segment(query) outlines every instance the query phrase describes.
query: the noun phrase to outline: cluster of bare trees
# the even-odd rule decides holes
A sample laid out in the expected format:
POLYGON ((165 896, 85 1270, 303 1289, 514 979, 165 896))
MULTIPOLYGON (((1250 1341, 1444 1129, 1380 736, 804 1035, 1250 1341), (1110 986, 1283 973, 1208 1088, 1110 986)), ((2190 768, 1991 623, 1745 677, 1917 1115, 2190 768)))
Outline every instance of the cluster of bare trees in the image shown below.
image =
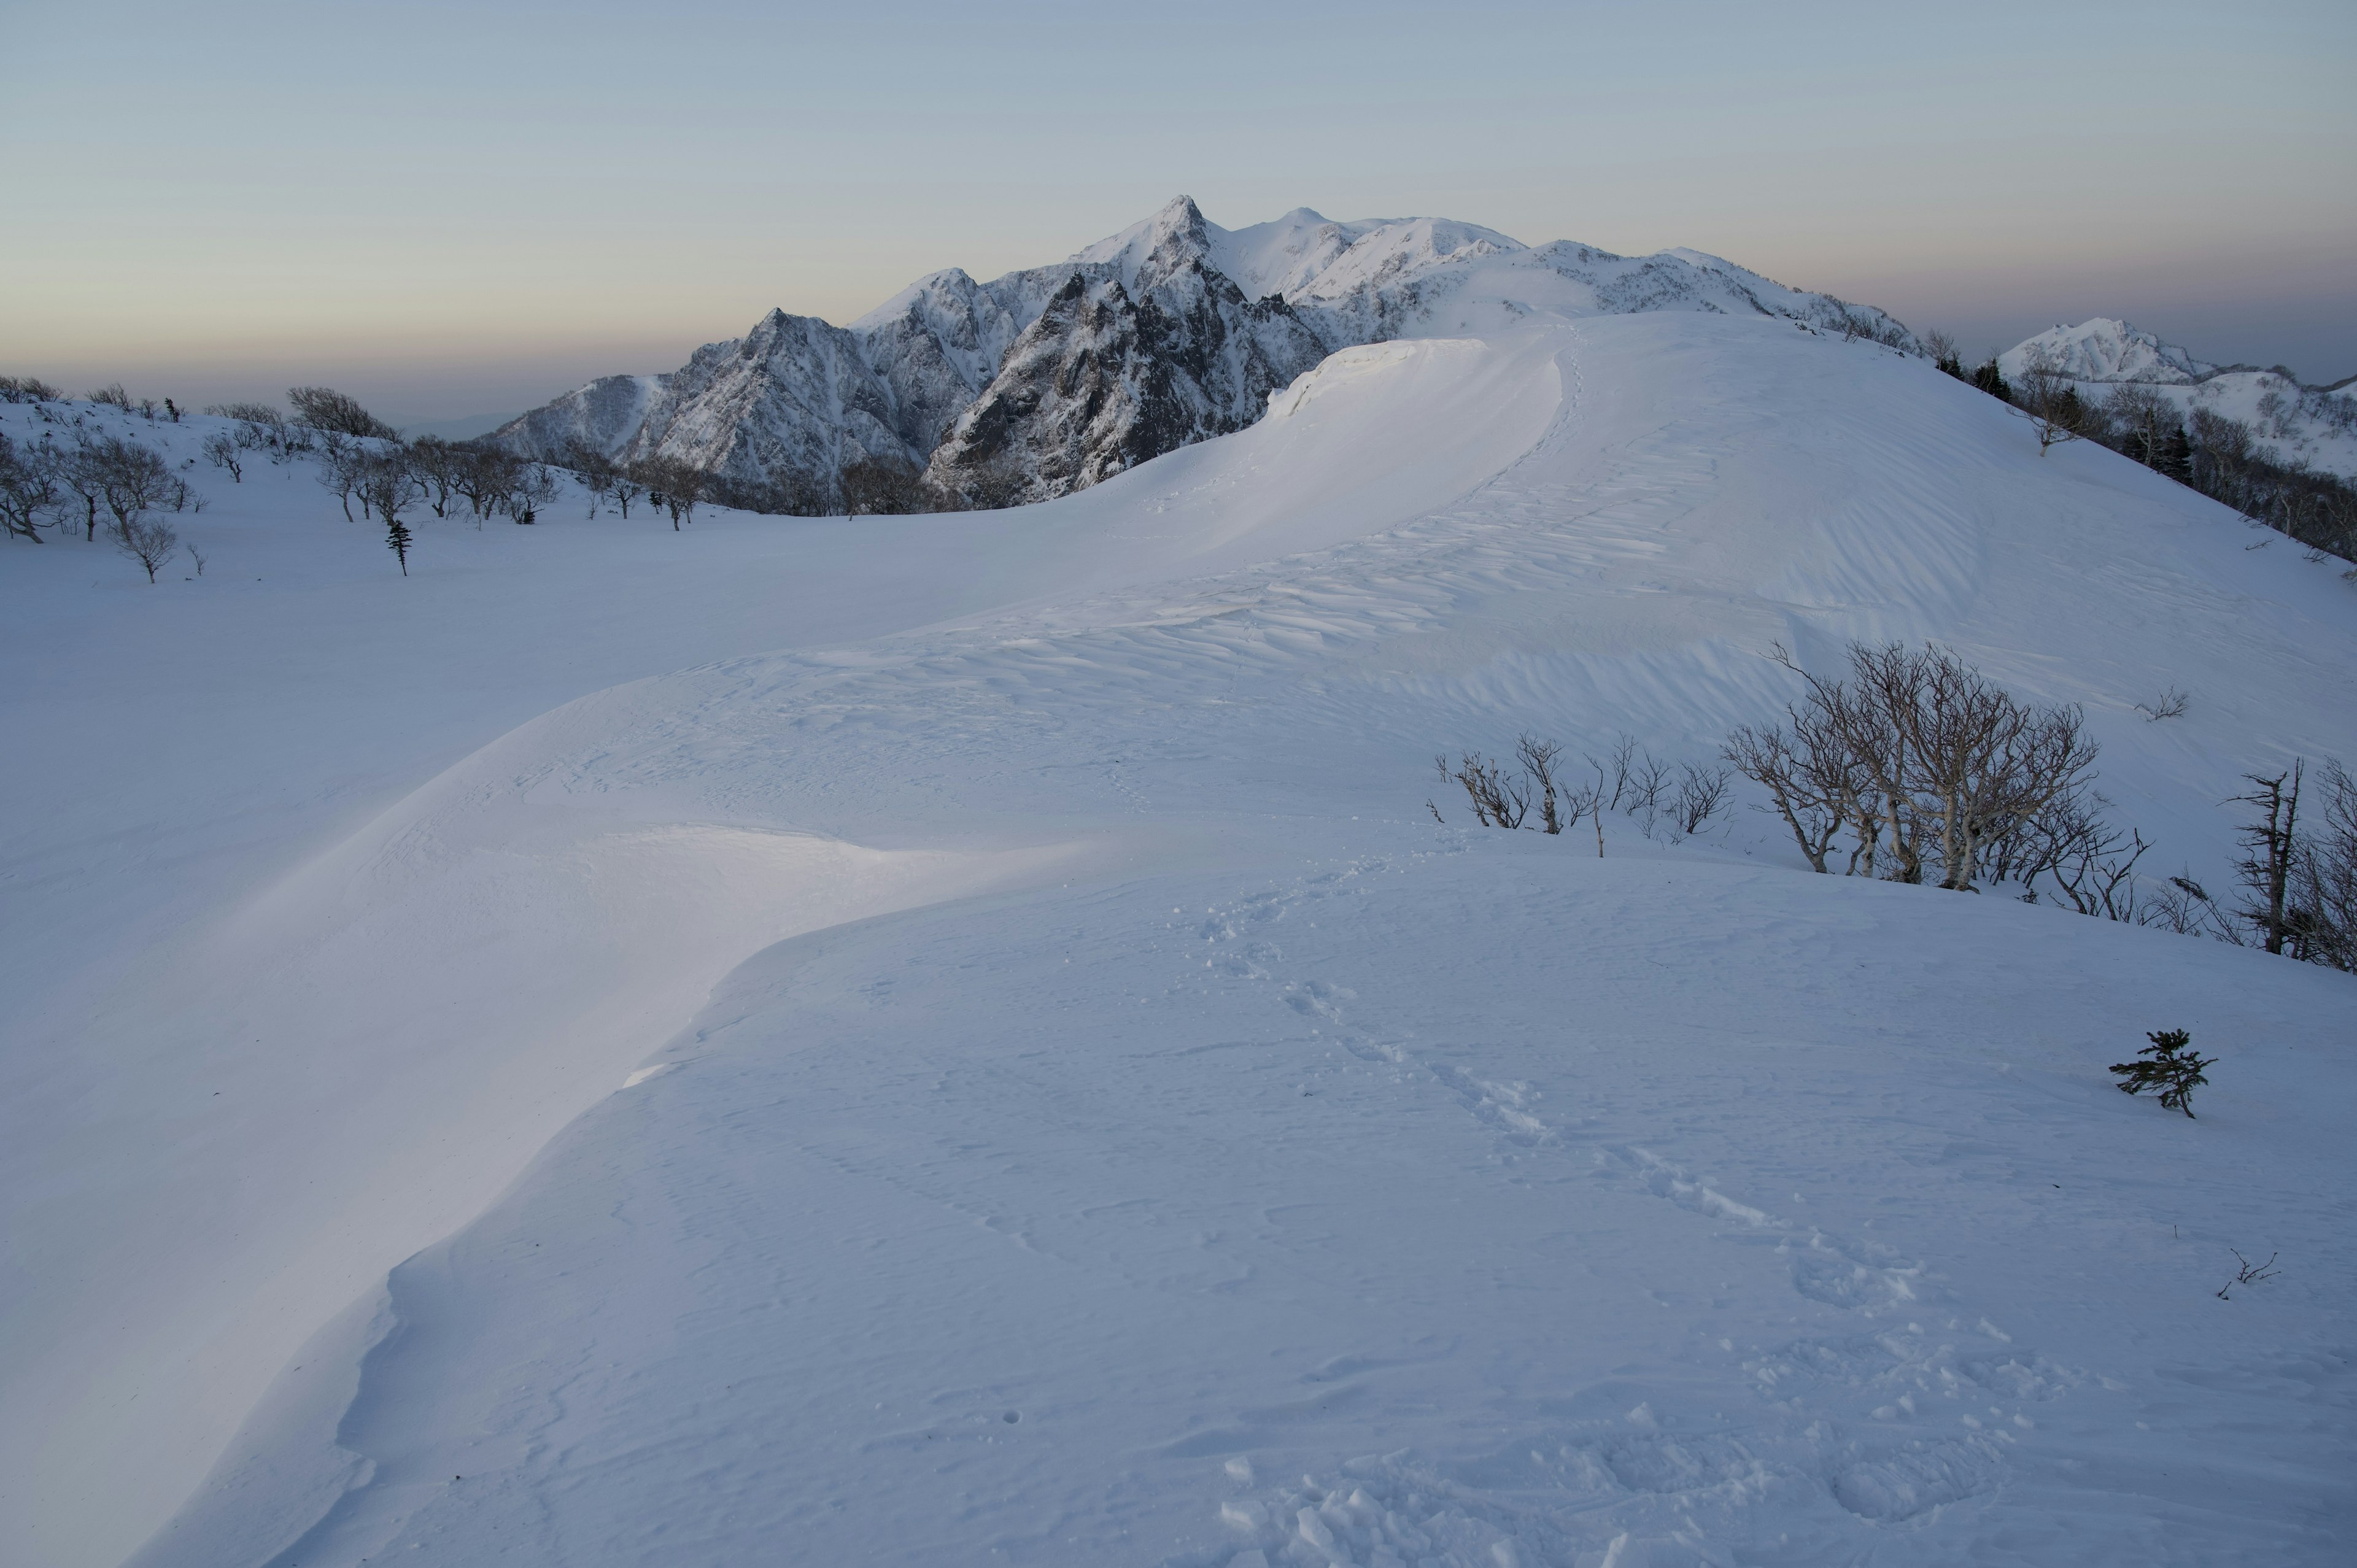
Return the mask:
POLYGON ((711 476, 703 469, 678 458, 656 456, 619 463, 594 446, 576 441, 570 446, 562 464, 575 474, 590 495, 590 516, 600 503, 615 505, 626 520, 631 504, 642 496, 651 509, 667 514, 676 532, 683 521, 692 521, 695 509, 715 489, 711 476))
POLYGON ((150 581, 179 544, 177 531, 155 514, 162 510, 202 510, 202 501, 155 448, 114 436, 80 435, 70 446, 48 439, 21 446, 0 434, 0 532, 38 544, 44 530, 82 527, 85 542, 96 542, 102 526, 108 542, 144 568, 150 581))
POLYGON ((2249 815, 2238 832, 2243 853, 2234 868, 2240 894, 2225 903, 2186 876, 2172 877, 2155 903, 2163 916, 2157 923, 2346 972, 2357 972, 2357 782, 2337 760, 2328 759, 2312 778, 2303 758, 2283 769, 2244 775, 2249 789, 2228 803, 2245 807, 2249 815))
POLYGON ((1780 647, 1770 655, 1803 680, 1806 690, 1780 724, 1738 726, 1722 754, 1742 774, 1761 786, 1813 871, 1874 876, 1967 890, 1985 881, 2012 883, 2035 898, 2042 883, 2052 897, 2083 912, 2127 918, 2135 863, 2147 848, 2140 837, 2110 828, 2093 784, 2095 748, 2077 707, 2026 705, 1943 649, 1852 645, 1844 679, 1827 679, 1804 670, 1780 647))
MULTIPOLYGON (((1805 671, 1781 647, 1770 655, 1800 677, 1806 689, 1778 724, 1737 728, 1722 754, 1738 772, 1760 786, 1813 870, 1968 889, 2001 886, 2088 915, 2201 935, 2357 972, 2357 781, 2335 760, 2314 776, 2300 760, 2277 772, 2247 774, 2250 790, 2227 803, 2247 808, 2236 897, 2219 899, 2190 876, 2142 877, 2136 868, 2151 846, 2136 832, 2107 821, 2109 803, 2093 789, 2095 751, 2077 707, 2025 704, 1942 648, 1852 645, 1842 678, 1805 671)), ((2186 699, 2174 690, 2145 712, 2156 719, 2182 714, 2186 699)))
POLYGON ((521 526, 535 523, 539 510, 559 495, 562 484, 549 467, 490 443, 447 441, 431 435, 407 444, 397 439, 358 439, 339 431, 327 431, 317 440, 320 482, 337 495, 348 521, 356 501, 362 519, 380 522, 405 576, 407 556, 416 539, 404 516, 423 507, 443 519, 465 513, 479 527, 491 517, 504 515, 521 526))
MULTIPOLYGON (((1442 785, 1462 788, 1476 820, 1481 826, 1510 830, 1527 828, 1557 835, 1590 821, 1599 858, 1605 854, 1603 822, 1606 813, 1620 811, 1639 820, 1649 836, 1663 823, 1678 837, 1698 832, 1727 804, 1732 774, 1716 764, 1670 764, 1657 759, 1633 738, 1622 734, 1604 758, 1583 756, 1584 768, 1567 764, 1563 745, 1524 733, 1519 739, 1511 763, 1467 751, 1452 768, 1445 754, 1434 759, 1442 785)), ((1446 822, 1436 803, 1426 801, 1436 820, 1446 822)))
POLYGON ((0 402, 14 403, 60 401, 64 395, 60 389, 37 377, 0 376, 0 402))

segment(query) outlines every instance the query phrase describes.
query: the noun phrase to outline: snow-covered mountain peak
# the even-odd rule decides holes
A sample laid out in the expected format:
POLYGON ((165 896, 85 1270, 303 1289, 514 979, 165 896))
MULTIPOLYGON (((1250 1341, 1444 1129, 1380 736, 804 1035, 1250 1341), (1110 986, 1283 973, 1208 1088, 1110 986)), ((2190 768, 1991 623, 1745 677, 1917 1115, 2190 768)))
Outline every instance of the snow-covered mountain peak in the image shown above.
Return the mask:
POLYGON ((2099 382, 2140 382, 2189 385, 2218 373, 2220 367, 2195 359, 2190 353, 2122 320, 2098 317, 2074 326, 2059 325, 2028 339, 2000 357, 2000 366, 2008 376, 2018 376, 2042 351, 2058 371, 2074 380, 2099 382))
POLYGON ((1212 253, 1214 234, 1223 233, 1210 225, 1191 198, 1181 193, 1148 218, 1076 252, 1071 260, 1074 264, 1116 266, 1125 288, 1135 288, 1139 272, 1150 257, 1161 253, 1168 263, 1181 254, 1208 263, 1212 253))
POLYGON ((908 314, 912 308, 952 300, 962 302, 970 299, 979 285, 963 268, 951 267, 930 274, 913 282, 849 325, 853 331, 864 331, 881 327, 908 314))
POLYGON ((653 383, 610 377, 511 422, 500 437, 537 456, 557 456, 584 443, 619 458, 664 452, 694 463, 757 504, 833 507, 844 501, 843 475, 856 466, 920 470, 969 500, 1006 505, 1065 493, 1167 451, 1255 423, 1274 392, 1338 349, 1404 338, 1478 335, 1534 321, 1673 309, 1778 317, 1848 333, 1864 321, 1878 341, 1912 348, 1911 335, 1880 313, 1780 285, 1718 258, 1684 250, 1631 259, 1567 241, 1535 247, 1479 225, 1433 216, 1336 221, 1306 206, 1236 231, 1211 223, 1191 198, 1179 194, 1148 217, 1056 263, 980 282, 955 267, 921 277, 846 328, 773 311, 746 339, 706 346, 690 365, 653 383))

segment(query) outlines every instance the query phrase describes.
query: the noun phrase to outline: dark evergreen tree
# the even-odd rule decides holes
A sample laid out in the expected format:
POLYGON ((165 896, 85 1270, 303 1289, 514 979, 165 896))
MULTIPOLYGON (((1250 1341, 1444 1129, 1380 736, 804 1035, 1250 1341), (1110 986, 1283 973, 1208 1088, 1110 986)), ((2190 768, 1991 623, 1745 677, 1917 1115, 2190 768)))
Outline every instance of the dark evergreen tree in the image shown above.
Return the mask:
POLYGON ((1986 392, 2003 401, 2011 402, 2011 389, 2002 374, 1996 357, 1992 356, 1972 372, 1970 379, 1974 384, 1986 392))
POLYGON ((388 518, 388 547, 397 554, 403 575, 406 576, 406 553, 414 542, 412 532, 397 517, 388 518))
POLYGON ((2133 1095, 2158 1090, 2162 1107, 2180 1111, 2190 1119, 2194 1118, 2189 1104, 2191 1090, 2207 1082, 2202 1070, 2217 1058, 2204 1058, 2188 1049, 2190 1033, 2182 1029, 2150 1033, 2147 1036, 2151 1044, 2138 1053, 2138 1061, 2113 1065, 2109 1070, 2119 1077, 2121 1091, 2133 1095))
POLYGON ((2181 424, 2162 437, 2157 456, 2148 464, 2158 471, 2181 483, 2190 483, 2192 469, 2192 446, 2181 424))

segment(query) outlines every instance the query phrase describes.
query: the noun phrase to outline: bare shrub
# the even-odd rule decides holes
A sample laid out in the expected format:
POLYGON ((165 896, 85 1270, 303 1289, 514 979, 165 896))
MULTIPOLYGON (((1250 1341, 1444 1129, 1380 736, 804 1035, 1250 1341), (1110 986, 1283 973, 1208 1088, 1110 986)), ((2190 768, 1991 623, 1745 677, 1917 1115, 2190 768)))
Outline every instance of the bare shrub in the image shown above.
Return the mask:
POLYGON ((1727 800, 1732 774, 1727 768, 1706 765, 1682 764, 1676 793, 1672 805, 1672 814, 1681 832, 1689 835, 1697 832, 1724 807, 1727 800))
POLYGON ((87 392, 87 401, 100 405, 114 407, 127 414, 134 410, 133 401, 120 381, 87 392))
POLYGON ((230 472, 234 482, 242 482, 242 451, 234 435, 228 431, 217 431, 206 437, 199 448, 202 456, 214 465, 230 472))
POLYGON ((1896 643, 1881 647, 1852 644, 1847 680, 1827 680, 1805 671, 1780 646, 1770 655, 1808 683, 1803 700, 1787 707, 1792 734, 1745 728, 1729 740, 1726 759, 1767 788, 1813 869, 1825 870, 1828 851, 1845 826, 1857 835, 1849 869, 1918 884, 1935 875, 1943 887, 1972 889, 1998 844, 2089 779, 2095 753, 2076 706, 2041 708, 2021 703, 1946 650, 1929 645, 1916 651, 1896 643))
POLYGON ((1531 788, 1507 772, 1503 766, 1478 753, 1463 753, 1455 772, 1451 771, 1445 756, 1436 757, 1436 765, 1443 779, 1463 787, 1479 822, 1484 826, 1509 829, 1521 828, 1532 804, 1531 788))
POLYGON ((1565 824, 1562 814, 1562 793, 1557 780, 1563 747, 1557 743, 1540 740, 1526 731, 1517 740, 1517 756, 1535 794, 1542 812, 1543 831, 1551 835, 1562 833, 1565 824))
POLYGON ((2188 710, 2190 699, 2184 692, 2172 686, 2165 689, 2152 703, 2136 703, 2136 709, 2146 714, 2149 721, 2155 722, 2182 716, 2188 710))
POLYGON ((109 525, 109 538, 119 552, 134 559, 145 569, 151 585, 155 583, 157 570, 178 548, 179 541, 176 531, 159 520, 135 517, 109 525))
POLYGON ((56 456, 50 448, 35 443, 20 447, 0 432, 0 532, 40 544, 43 515, 59 506, 62 493, 58 481, 56 456))

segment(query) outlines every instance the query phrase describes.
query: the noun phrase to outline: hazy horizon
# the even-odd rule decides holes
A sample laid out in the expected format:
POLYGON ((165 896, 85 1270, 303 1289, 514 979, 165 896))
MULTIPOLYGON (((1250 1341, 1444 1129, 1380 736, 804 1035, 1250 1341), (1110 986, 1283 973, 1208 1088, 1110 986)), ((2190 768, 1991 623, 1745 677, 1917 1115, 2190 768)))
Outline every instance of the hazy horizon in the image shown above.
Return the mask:
POLYGON ((1307 205, 1337 219, 1426 214, 1639 254, 1683 244, 1951 333, 1977 356, 2061 321, 2120 316, 2208 360, 2287 365, 2311 383, 2357 374, 2357 108, 2345 90, 2357 28, 2346 8, 2287 3, 2222 15, 2211 7, 1979 8, 1968 21, 1919 20, 1861 6, 1685 7, 1673 19, 1585 7, 1484 6, 1437 21, 1417 10, 1203 7, 1186 25, 1038 4, 974 23, 971 13, 928 4, 859 14, 708 2, 651 18, 619 5, 429 6, 334 16, 283 4, 181 9, 140 1, 100 15, 6 8, 5 114, 18 155, 0 181, 19 220, 0 246, 0 371, 206 403, 334 383, 408 424, 527 408, 597 374, 674 370, 696 345, 737 337, 771 306, 846 322, 924 273, 957 265, 980 277, 1057 260, 1187 192, 1232 229, 1307 205))

